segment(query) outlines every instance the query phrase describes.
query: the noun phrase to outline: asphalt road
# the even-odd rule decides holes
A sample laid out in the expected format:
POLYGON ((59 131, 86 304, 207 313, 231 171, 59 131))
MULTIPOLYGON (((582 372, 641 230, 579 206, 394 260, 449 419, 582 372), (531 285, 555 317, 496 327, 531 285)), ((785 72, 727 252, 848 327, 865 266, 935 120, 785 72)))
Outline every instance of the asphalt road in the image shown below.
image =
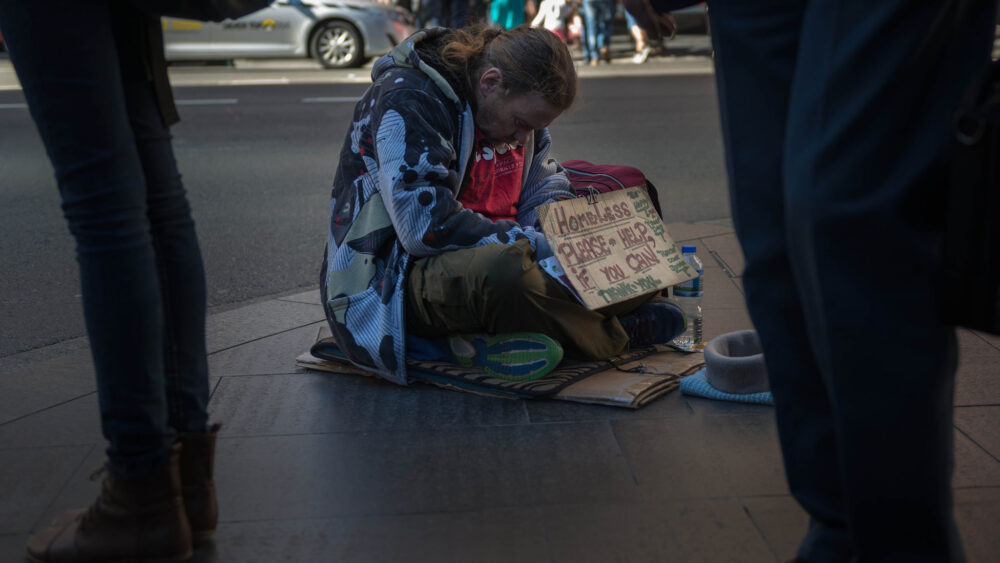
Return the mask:
MULTIPOLYGON (((211 307, 219 307, 315 286, 324 242, 329 188, 355 100, 366 86, 362 83, 296 84, 176 87, 183 122, 174 128, 176 153, 191 199, 205 257, 211 307)), ((713 76, 703 73, 686 75, 583 77, 579 105, 552 124, 554 154, 561 160, 576 159, 633 165, 641 168, 658 188, 667 221, 728 220, 729 213, 713 76)), ((61 214, 53 173, 18 90, 0 91, 0 358, 84 335, 73 243, 61 214)))

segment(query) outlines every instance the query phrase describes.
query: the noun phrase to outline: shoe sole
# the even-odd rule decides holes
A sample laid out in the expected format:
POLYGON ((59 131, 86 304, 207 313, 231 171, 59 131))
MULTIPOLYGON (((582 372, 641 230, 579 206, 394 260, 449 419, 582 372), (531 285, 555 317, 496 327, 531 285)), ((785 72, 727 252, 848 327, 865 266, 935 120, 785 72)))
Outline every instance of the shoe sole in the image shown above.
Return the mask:
POLYGON ((451 347, 459 364, 465 367, 479 367, 489 376, 512 382, 523 382, 535 380, 545 376, 557 367, 563 356, 563 349, 556 341, 545 335, 537 333, 512 333, 487 336, 457 336, 465 345, 452 341, 451 347))

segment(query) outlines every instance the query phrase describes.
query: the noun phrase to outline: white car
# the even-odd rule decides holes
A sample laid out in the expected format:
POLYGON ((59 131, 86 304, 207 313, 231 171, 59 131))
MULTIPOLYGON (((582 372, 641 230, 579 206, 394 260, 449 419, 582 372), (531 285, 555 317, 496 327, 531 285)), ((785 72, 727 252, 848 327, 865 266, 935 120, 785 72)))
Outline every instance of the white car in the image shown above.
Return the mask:
POLYGON ((241 18, 215 23, 162 17, 165 53, 168 61, 251 58, 314 57, 326 68, 343 68, 360 66, 373 57, 385 54, 415 31, 412 14, 397 6, 365 0, 277 0, 268 7, 241 18))

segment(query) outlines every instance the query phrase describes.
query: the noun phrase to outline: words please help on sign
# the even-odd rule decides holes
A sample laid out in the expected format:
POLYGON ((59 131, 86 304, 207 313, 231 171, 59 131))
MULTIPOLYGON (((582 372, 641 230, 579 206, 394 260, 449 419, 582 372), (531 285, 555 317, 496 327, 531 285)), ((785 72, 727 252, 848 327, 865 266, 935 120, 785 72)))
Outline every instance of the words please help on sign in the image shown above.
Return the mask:
POLYGON ((642 187, 634 187, 629 189, 606 192, 592 197, 569 199, 548 204, 539 208, 542 229, 560 265, 585 306, 591 310, 662 289, 699 276, 683 258, 642 187))

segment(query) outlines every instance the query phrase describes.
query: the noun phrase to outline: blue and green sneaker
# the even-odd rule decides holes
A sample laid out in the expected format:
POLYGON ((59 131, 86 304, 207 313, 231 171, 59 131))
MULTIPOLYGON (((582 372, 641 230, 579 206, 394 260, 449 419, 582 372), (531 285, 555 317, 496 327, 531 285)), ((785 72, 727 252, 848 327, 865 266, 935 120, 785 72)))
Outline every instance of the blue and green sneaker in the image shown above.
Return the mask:
POLYGON ((467 334, 448 337, 449 346, 458 364, 467 367, 479 367, 492 377, 515 382, 531 381, 543 377, 554 369, 560 362, 563 356, 563 349, 557 341, 543 334, 526 332, 491 335, 487 334, 467 334))

